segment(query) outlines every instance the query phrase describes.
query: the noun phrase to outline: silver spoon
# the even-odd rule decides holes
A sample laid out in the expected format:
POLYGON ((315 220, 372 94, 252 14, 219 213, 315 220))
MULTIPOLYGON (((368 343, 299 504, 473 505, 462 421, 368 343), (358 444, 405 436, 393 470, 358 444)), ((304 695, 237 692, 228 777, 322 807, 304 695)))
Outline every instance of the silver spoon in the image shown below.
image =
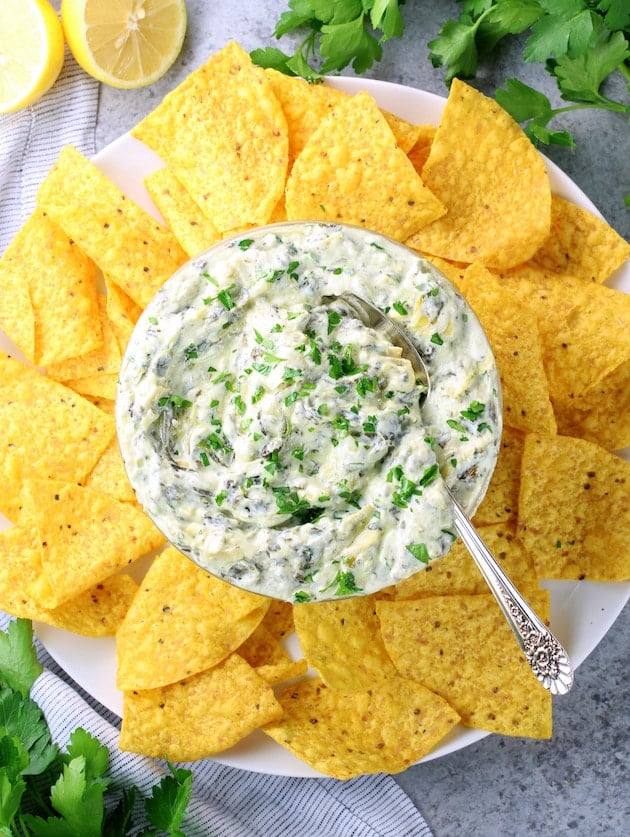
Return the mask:
MULTIPOLYGON (((545 624, 529 605, 497 562, 448 486, 444 484, 453 505, 455 526, 457 533, 475 561, 513 632, 532 670, 542 685, 554 695, 568 694, 573 682, 573 669, 566 651, 545 624)), ((401 349, 403 357, 410 362, 418 379, 429 391, 430 379, 423 360, 403 329, 375 306, 353 293, 346 293, 341 295, 326 297, 325 301, 340 300, 364 324, 381 332, 395 345, 401 349)))

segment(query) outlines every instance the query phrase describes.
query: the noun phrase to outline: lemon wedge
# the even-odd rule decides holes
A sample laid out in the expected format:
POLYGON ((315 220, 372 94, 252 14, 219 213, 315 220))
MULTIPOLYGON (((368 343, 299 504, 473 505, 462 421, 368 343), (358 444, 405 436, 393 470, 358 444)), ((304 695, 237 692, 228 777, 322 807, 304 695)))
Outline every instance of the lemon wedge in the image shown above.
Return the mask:
POLYGON ((187 15, 184 0, 116 0, 110 3, 99 0, 62 0, 61 13, 63 28, 68 45, 77 62, 89 74, 103 83, 119 88, 137 88, 147 86, 163 76, 173 63, 181 50, 186 30, 187 15))
POLYGON ((62 27, 55 11, 47 0, 0 0, 0 114, 16 111, 34 103, 53 85, 61 70, 64 58, 64 41, 62 27))

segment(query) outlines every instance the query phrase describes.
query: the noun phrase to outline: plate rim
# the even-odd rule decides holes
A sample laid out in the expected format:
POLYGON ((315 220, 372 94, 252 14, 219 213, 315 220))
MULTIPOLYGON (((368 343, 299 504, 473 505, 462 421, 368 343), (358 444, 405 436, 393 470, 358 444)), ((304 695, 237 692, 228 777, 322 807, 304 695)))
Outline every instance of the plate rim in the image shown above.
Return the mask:
MULTIPOLYGON (((132 189, 126 180, 131 174, 142 177, 164 164, 156 154, 126 132, 99 150, 91 160, 134 200, 159 221, 165 222, 154 205, 143 183, 134 182, 132 189), (122 178, 117 166, 116 157, 122 153, 126 155, 122 178), (135 161, 134 153, 142 154, 145 164, 139 174, 135 161)), ((234 747, 208 758, 227 766, 266 774, 300 778, 330 778, 305 763, 257 730, 234 747), (246 763, 251 757, 248 746, 261 740, 261 735, 272 755, 282 756, 281 763, 274 768, 268 764, 246 763)), ((325 79, 327 84, 349 93, 365 90, 373 95, 379 104, 399 116, 413 121, 409 111, 416 107, 427 110, 434 117, 423 121, 436 123, 446 103, 446 97, 396 82, 345 76, 325 79), (389 99, 404 98, 404 107, 397 101, 392 104, 389 99)), ((93 692, 80 671, 64 650, 63 635, 86 641, 97 651, 96 643, 100 643, 101 650, 113 646, 115 655, 115 638, 96 640, 72 634, 62 629, 34 622, 35 632, 49 654, 75 681, 82 689, 119 718, 119 711, 100 695, 93 692)), ((598 582, 548 582, 542 585, 552 590, 552 625, 554 620, 553 592, 568 586, 584 589, 607 587, 606 601, 610 600, 601 623, 604 629, 595 642, 586 644, 571 656, 576 669, 602 641, 630 599, 630 582, 613 582, 603 585, 598 582)), ((436 748, 417 763, 425 763, 468 747, 488 736, 488 732, 458 725, 436 748)), ((601 218, 602 214, 580 187, 555 163, 540 152, 553 183, 555 193, 575 201, 576 193, 580 204, 601 218)), ((630 261, 622 268, 630 282, 630 261)), ((564 636, 559 636, 565 647, 571 645, 564 636)), ((99 659, 100 655, 95 653, 94 658, 99 659)))

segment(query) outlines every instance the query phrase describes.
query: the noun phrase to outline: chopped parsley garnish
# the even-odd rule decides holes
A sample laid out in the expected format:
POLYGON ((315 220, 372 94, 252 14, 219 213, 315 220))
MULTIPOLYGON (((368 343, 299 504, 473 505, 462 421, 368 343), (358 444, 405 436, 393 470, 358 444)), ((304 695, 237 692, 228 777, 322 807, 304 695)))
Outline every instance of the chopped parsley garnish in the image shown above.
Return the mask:
POLYGON ((163 396, 159 398, 157 403, 159 408, 164 408, 171 405, 176 411, 182 411, 188 409, 192 406, 192 402, 178 395, 172 394, 171 395, 163 396))
POLYGON ((253 243, 253 239, 242 239, 242 240, 238 242, 238 246, 242 251, 246 251, 253 243))
POLYGON ((306 603, 311 601, 312 597, 308 592, 299 590, 295 592, 294 599, 295 603, 306 603))
POLYGON ((339 570, 329 588, 335 585, 337 585, 334 592, 336 596, 344 596, 362 592, 362 589, 357 586, 354 574, 350 571, 339 570))
POLYGON ((230 293, 230 289, 225 289, 220 292, 217 296, 218 301, 223 305, 226 310, 230 310, 235 307, 235 303, 230 293))
POLYGON ((272 487, 277 506, 277 510, 279 514, 287 514, 296 518, 302 524, 314 521, 321 515, 322 509, 311 504, 288 486, 272 487))
POLYGON ((260 374, 267 376, 270 374, 272 368, 270 364, 256 363, 252 363, 252 368, 260 374))
POLYGON ((341 321, 341 316, 338 312, 329 310, 327 313, 327 334, 331 334, 334 329, 341 321))
POLYGON ((330 377, 336 380, 342 377, 354 375, 363 372, 368 368, 367 365, 357 365, 352 356, 352 346, 347 346, 344 351, 341 357, 335 354, 328 353, 329 371, 330 377))
POLYGON ((376 392, 378 388, 378 377, 363 377, 357 381, 356 386, 357 391, 361 397, 365 397, 368 392, 376 392))
POLYGON ((411 543, 406 546, 407 549, 413 556, 415 558, 423 563, 429 563, 430 559, 427 547, 424 543, 411 543))
POLYGON ((185 360, 189 360, 198 358, 198 347, 194 343, 190 343, 184 350, 185 360))
POLYGON ((430 342, 434 344, 439 346, 443 345, 444 341, 440 334, 436 332, 437 333, 433 333, 430 339, 430 342))
POLYGON ((397 313, 398 313, 402 316, 408 315, 408 309, 403 301, 398 300, 393 303, 393 307, 397 313))
POLYGON ((485 409, 485 404, 475 400, 470 403, 469 407, 459 412, 463 418, 464 418, 474 422, 481 416, 485 409))

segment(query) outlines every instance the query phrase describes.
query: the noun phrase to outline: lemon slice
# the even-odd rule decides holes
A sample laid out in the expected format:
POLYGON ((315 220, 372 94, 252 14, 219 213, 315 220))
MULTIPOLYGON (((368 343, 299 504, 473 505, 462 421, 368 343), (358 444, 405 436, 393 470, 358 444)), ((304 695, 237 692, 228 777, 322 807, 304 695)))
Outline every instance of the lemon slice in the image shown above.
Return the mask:
POLYGON ((62 27, 55 11, 47 0, 0 0, 0 113, 12 112, 33 104, 51 87, 61 71, 64 58, 64 41, 62 27))
POLYGON ((110 86, 121 88, 136 88, 149 85, 161 77, 175 61, 183 44, 187 18, 184 0, 116 0, 112 2, 100 0, 62 0, 61 13, 64 32, 70 49, 80 66, 93 77, 110 86))

